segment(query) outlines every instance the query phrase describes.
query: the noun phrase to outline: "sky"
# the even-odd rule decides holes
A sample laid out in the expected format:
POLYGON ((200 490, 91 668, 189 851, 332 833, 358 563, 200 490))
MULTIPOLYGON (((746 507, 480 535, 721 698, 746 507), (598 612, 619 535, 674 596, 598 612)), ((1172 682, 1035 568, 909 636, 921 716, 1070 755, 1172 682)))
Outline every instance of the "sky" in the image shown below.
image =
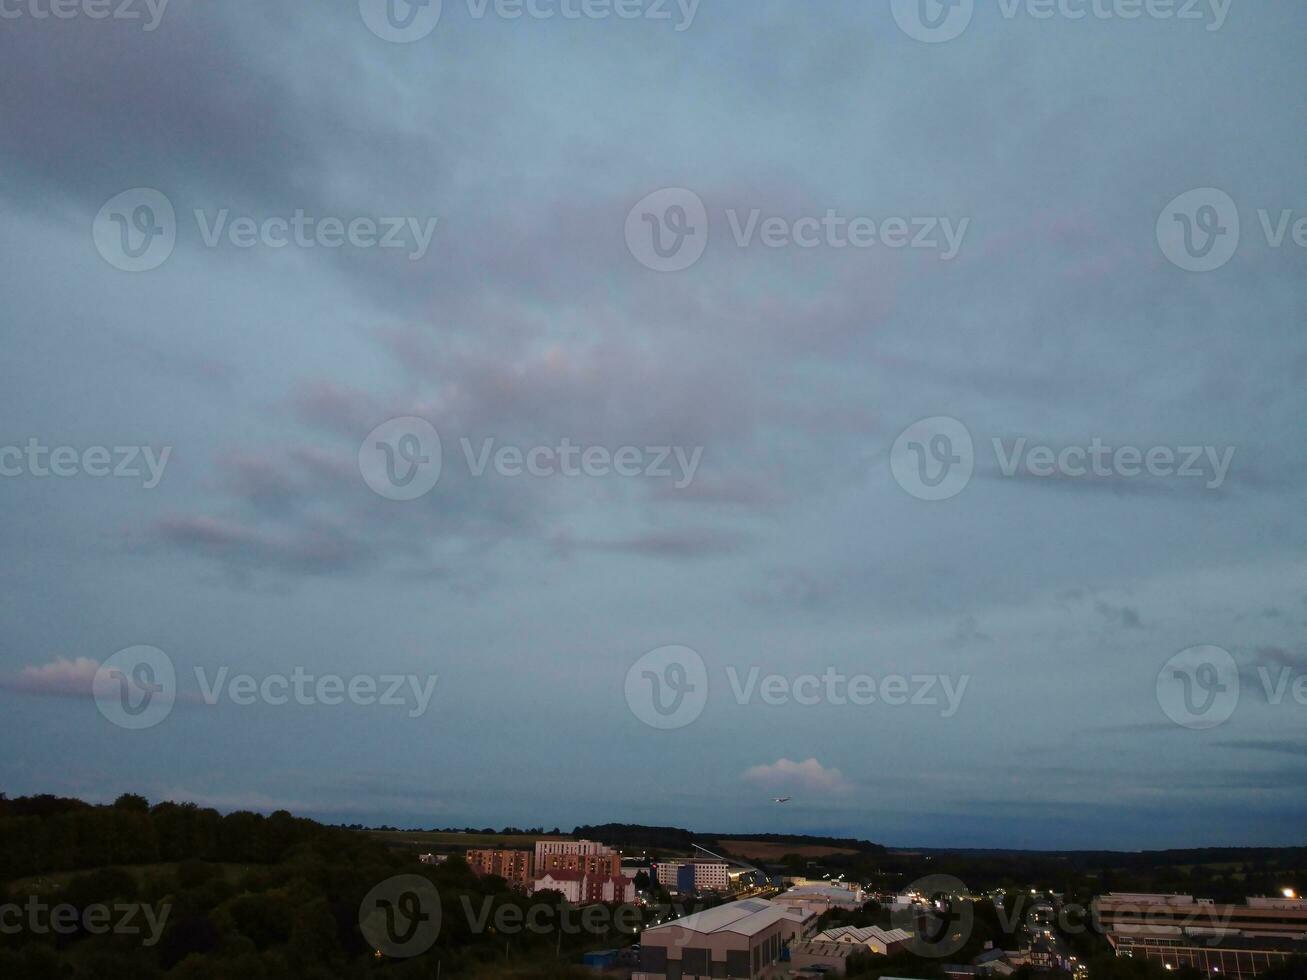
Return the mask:
POLYGON ((1303 844, 1307 818, 1307 540, 1304 506, 1307 347, 1306 6, 1258 1, 1024 3, 538 0, 529 7, 481 1, 172 2, 0 1, 0 579, 0 791, 110 800, 123 793, 377 825, 563 827, 619 820, 708 831, 837 833, 900 847, 1129 848, 1303 844))

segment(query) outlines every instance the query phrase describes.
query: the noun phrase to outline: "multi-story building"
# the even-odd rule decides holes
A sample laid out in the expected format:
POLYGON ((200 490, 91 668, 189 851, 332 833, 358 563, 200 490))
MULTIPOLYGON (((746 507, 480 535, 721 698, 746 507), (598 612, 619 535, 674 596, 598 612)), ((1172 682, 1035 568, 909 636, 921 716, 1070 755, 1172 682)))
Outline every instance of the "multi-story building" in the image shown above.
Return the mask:
POLYGON ((536 841, 534 857, 534 874, 538 877, 549 871, 575 871, 583 874, 616 877, 622 874, 620 852, 601 843, 587 840, 540 839, 536 841))
POLYGON ((641 960, 631 980, 665 980, 701 977, 727 977, 755 980, 778 963, 786 946, 802 937, 804 916, 760 898, 726 904, 644 930, 641 937, 641 960))
POLYGON ((1307 902, 1292 899, 1250 898, 1242 905, 1219 904, 1187 895, 1112 893, 1095 898, 1092 907, 1095 923, 1119 955, 1150 959, 1174 970, 1188 965, 1210 975, 1245 980, 1278 965, 1291 956, 1307 954, 1307 902))
POLYGON ((467 850, 466 859, 471 870, 478 875, 495 875, 506 879, 512 887, 522 891, 527 891, 533 878, 533 855, 530 851, 482 849, 467 850))
POLYGON ((729 864, 718 861, 665 861, 655 865, 657 880, 664 888, 680 892, 703 891, 725 892, 730 888, 729 864))
POLYGON ((550 870, 534 881, 532 891, 555 891, 561 893, 568 902, 578 904, 635 902, 636 894, 634 881, 628 878, 598 874, 589 874, 574 870, 550 870))

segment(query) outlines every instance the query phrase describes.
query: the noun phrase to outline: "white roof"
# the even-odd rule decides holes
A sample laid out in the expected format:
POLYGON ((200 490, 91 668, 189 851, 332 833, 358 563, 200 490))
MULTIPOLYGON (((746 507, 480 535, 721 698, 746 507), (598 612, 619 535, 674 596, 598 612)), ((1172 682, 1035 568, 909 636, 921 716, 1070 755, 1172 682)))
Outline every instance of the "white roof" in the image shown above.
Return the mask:
POLYGON ((763 899, 750 899, 731 903, 700 912, 645 930, 646 932, 674 928, 705 934, 729 932, 747 935, 753 935, 783 919, 795 919, 792 912, 763 899))
POLYGON ((877 926, 863 927, 840 926, 823 932, 814 938, 821 941, 840 941, 866 943, 870 940, 875 940, 886 945, 898 942, 904 942, 911 939, 911 934, 901 929, 883 930, 877 926))

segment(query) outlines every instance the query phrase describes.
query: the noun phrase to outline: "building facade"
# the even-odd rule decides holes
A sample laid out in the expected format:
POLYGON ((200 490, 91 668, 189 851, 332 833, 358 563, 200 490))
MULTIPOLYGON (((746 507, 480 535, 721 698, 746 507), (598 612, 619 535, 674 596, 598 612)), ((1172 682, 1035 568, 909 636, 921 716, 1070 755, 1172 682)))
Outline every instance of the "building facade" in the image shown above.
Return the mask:
POLYGON ((1092 907, 1095 922, 1119 956, 1149 959, 1173 970, 1188 966, 1213 975, 1246 980, 1282 963, 1292 955, 1307 955, 1307 902, 1292 899, 1250 898, 1242 905, 1219 904, 1187 895, 1112 893, 1095 898, 1092 907))
POLYGON ((898 928, 885 930, 875 926, 863 927, 841 926, 824 931, 813 937, 814 941, 859 946, 876 955, 890 955, 906 948, 912 937, 907 931, 898 928))
POLYGON ((527 891, 533 879, 533 854, 528 851, 484 849, 469 849, 466 854, 466 859, 470 869, 478 875, 494 875, 504 878, 514 888, 523 891, 527 891))
POLYGON ((729 865, 724 862, 712 861, 666 861, 658 863, 655 867, 658 883, 667 889, 680 892, 701 891, 726 892, 730 889, 729 865))
POLYGON ((631 980, 688 980, 692 978, 725 977, 755 980, 781 961, 783 950, 802 937, 803 920, 800 915, 766 900, 751 899, 727 904, 644 930, 641 937, 641 961, 631 980))
POLYGON ((634 880, 617 875, 589 874, 574 870, 551 870, 534 880, 532 892, 553 891, 561 893, 567 901, 575 905, 602 903, 634 903, 636 896, 634 880))

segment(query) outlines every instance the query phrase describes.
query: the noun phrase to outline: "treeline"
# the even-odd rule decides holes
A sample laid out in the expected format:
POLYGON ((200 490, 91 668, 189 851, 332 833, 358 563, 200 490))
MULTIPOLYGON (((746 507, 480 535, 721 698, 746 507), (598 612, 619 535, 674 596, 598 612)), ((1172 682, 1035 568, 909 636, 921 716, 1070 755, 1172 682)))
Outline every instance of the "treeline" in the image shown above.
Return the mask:
POLYGON ((665 850, 688 851, 693 849, 693 844, 698 843, 708 846, 714 840, 711 836, 698 835, 681 828, 661 827, 616 823, 586 825, 575 827, 572 836, 600 841, 611 846, 622 848, 642 847, 653 850, 665 850))
POLYGON ((681 828, 615 823, 577 826, 572 836, 588 838, 624 848, 638 846, 654 850, 692 850, 695 844, 714 850, 718 844, 728 847, 731 841, 754 841, 802 846, 836 847, 871 854, 886 853, 885 847, 865 840, 807 835, 777 834, 739 834, 697 833, 681 828))
POLYGON ((769 843, 842 848, 870 854, 882 854, 888 851, 884 846, 860 839, 805 835, 769 834, 760 834, 712 835, 710 838, 728 846, 731 841, 755 841, 769 843))
POLYGON ((427 866, 367 835, 277 813, 265 817, 253 813, 222 814, 187 804, 151 804, 139 796, 123 796, 109 806, 45 796, 0 800, 0 840, 8 870, 0 878, 0 979, 15 980, 365 980, 382 972, 392 980, 583 979, 591 974, 576 965, 584 950, 628 946, 638 935, 615 914, 592 921, 551 893, 528 898, 511 891, 502 879, 476 876, 457 856, 439 867, 427 866), (372 948, 358 923, 366 895, 396 875, 419 875, 436 887, 440 907, 423 906, 421 919, 439 924, 430 948, 410 958, 391 958, 372 948))
POLYGON ((43 873, 76 870, 116 865, 145 864, 186 860, 271 863, 281 860, 291 848, 329 833, 341 833, 281 810, 268 816, 243 811, 226 814, 189 803, 162 802, 151 807, 145 798, 127 793, 110 805, 98 805, 47 795, 9 799, 0 793, 0 881, 43 873))

